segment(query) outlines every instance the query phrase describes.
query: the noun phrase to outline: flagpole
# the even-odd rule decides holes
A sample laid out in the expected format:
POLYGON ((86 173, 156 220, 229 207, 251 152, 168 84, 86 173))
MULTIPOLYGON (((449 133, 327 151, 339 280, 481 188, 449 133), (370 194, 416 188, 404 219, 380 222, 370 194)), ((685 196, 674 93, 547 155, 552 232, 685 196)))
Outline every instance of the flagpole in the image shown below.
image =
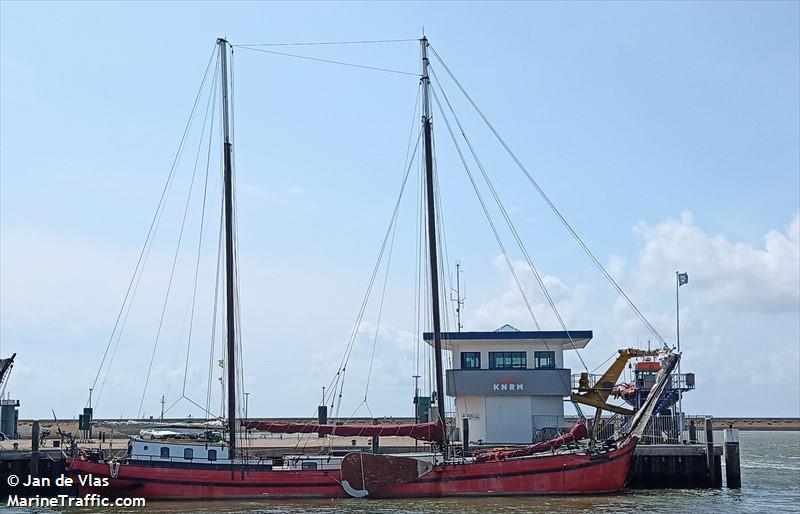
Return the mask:
MULTIPOLYGON (((680 353, 680 342, 679 319, 679 296, 680 278, 678 270, 676 272, 676 325, 677 347, 677 352, 680 353)), ((680 360, 678 363, 678 367, 680 367, 680 360)))
MULTIPOLYGON (((676 271, 676 331, 677 351, 680 356, 680 333, 679 310, 679 299, 680 277, 679 271, 676 271)), ((684 426, 683 425, 682 396, 682 386, 680 382, 681 378, 681 359, 679 359, 677 367, 678 369, 677 376, 679 389, 678 410, 679 408, 678 416, 679 424, 680 422, 681 437, 682 438, 684 426)))

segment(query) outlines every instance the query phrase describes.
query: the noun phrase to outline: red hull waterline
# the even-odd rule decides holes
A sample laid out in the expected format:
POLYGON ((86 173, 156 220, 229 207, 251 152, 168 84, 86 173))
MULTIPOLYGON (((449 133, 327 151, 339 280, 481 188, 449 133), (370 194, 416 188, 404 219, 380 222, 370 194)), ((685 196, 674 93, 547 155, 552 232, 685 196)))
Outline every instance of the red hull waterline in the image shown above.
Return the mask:
MULTIPOLYGON (((574 454, 535 456, 490 462, 436 465, 432 471, 415 480, 392 487, 370 496, 384 498, 460 496, 539 495, 591 494, 614 492, 623 488, 627 479, 637 441, 633 437, 621 448, 596 455, 574 454)), ((110 479, 107 487, 80 487, 80 494, 95 493, 105 496, 140 497, 152 499, 318 498, 349 497, 341 484, 341 470, 267 471, 248 471, 221 469, 181 468, 131 464, 121 464, 113 478, 109 464, 76 459, 70 462, 71 473, 110 479)))

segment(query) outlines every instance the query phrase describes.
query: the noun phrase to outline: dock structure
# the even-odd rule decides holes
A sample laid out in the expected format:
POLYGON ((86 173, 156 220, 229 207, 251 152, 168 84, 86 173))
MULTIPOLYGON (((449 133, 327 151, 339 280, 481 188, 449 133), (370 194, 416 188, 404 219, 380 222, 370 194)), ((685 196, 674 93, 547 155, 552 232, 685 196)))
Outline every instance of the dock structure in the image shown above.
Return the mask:
POLYGON ((57 486, 55 480, 66 472, 66 458, 64 453, 57 449, 38 450, 38 462, 34 464, 33 453, 30 449, 21 450, 8 449, 0 451, 0 477, 8 477, 12 475, 23 478, 27 477, 48 478, 49 484, 30 491, 23 487, 11 487, 6 479, 0 480, 0 499, 7 498, 10 494, 28 492, 44 496, 62 494, 69 494, 73 492, 57 486), (34 465, 38 468, 33 470, 34 465))
POLYGON ((634 469, 628 487, 634 489, 659 489, 722 488, 721 460, 723 452, 722 447, 712 445, 710 460, 706 445, 693 444, 695 445, 641 445, 636 448, 634 469))
MULTIPOLYGON (((723 488, 722 462, 725 458, 725 480, 727 488, 742 488, 739 461, 738 430, 726 430, 724 448, 713 441, 713 433, 699 429, 696 440, 682 444, 639 444, 635 451, 635 464, 627 487, 633 489, 693 488, 723 488)), ((67 453, 58 448, 59 440, 43 440, 40 448, 31 438, 32 430, 24 434, 27 438, 14 441, 5 441, 4 447, 16 446, 16 449, 0 449, 0 474, 8 475, 49 477, 53 479, 66 471, 67 453)), ((415 447, 404 438, 382 437, 380 443, 368 437, 343 438, 332 445, 324 438, 312 438, 303 446, 308 452, 319 451, 320 447, 327 447, 331 452, 343 454, 352 451, 391 453, 408 452, 415 447)), ((137 433, 146 424, 142 423, 123 424, 126 429, 114 424, 116 429, 111 430, 101 422, 97 422, 98 439, 79 443, 80 448, 102 448, 106 455, 123 454, 127 445, 127 436, 137 433), (114 431, 116 438, 110 437, 114 431)), ((288 447, 294 447, 295 436, 252 438, 248 447, 253 454, 266 458, 283 455, 288 447)), ((494 445, 480 444, 470 441, 466 445, 454 442, 454 446, 466 447, 468 452, 490 448, 494 445)), ((0 497, 4 497, 11 492, 7 484, 3 482, 0 486, 0 497)), ((710 419, 701 428, 713 426, 710 419)))

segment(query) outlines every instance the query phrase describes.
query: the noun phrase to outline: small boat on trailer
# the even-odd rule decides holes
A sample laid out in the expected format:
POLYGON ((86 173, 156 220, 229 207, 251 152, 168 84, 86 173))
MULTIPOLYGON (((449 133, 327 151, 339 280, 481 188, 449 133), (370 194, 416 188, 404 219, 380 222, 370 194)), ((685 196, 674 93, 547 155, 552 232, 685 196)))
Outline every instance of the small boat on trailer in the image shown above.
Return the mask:
POLYGON ((602 442, 584 442, 588 435, 587 427, 580 422, 568 433, 550 440, 516 448, 505 448, 457 456, 449 440, 444 409, 439 297, 436 210, 428 70, 428 40, 420 39, 422 54, 422 132, 424 145, 428 249, 438 418, 433 422, 402 425, 382 425, 279 423, 237 420, 236 393, 237 320, 232 156, 233 146, 229 124, 228 57, 231 47, 225 39, 217 40, 223 113, 223 160, 227 381, 227 442, 208 435, 190 440, 153 432, 147 437, 132 437, 125 457, 106 459, 99 452, 82 452, 69 461, 70 473, 104 479, 80 486, 79 494, 97 493, 106 496, 130 496, 158 499, 309 498, 403 498, 448 496, 551 495, 608 493, 622 489, 629 475, 634 449, 680 356, 664 350, 660 372, 648 398, 618 437, 602 442), (259 458, 237 445, 239 428, 285 434, 300 433, 339 436, 403 436, 430 442, 433 452, 377 454, 354 451, 341 455, 326 454, 310 455, 287 454, 277 458, 259 458), (102 488, 91 485, 103 482, 102 488))

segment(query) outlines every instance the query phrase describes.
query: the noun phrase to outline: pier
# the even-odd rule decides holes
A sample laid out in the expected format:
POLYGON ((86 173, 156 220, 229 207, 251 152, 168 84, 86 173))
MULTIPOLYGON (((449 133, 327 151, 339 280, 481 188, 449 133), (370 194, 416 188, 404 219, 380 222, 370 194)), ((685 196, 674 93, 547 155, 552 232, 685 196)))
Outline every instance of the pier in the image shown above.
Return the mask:
MULTIPOLYGON (((654 489, 677 488, 685 489, 722 488, 724 483, 729 488, 741 488, 739 462, 738 429, 726 429, 723 441, 714 441, 714 423, 709 418, 703 427, 698 427, 695 442, 684 444, 639 444, 635 452, 635 465, 627 487, 633 489, 654 489), (723 480, 723 459, 725 463, 725 480, 723 480)), ((4 441, 0 454, 0 475, 35 476, 54 479, 65 472, 68 447, 62 449, 60 439, 44 438, 39 449, 31 439, 33 423, 22 421, 19 428, 23 439, 4 441)), ((333 454, 342 455, 352 451, 383 453, 402 453, 416 450, 414 443, 406 438, 384 437, 377 441, 367 437, 339 438, 332 447, 325 438, 312 438, 296 449, 297 453, 317 452, 322 448, 329 448, 333 454)), ((98 420, 95 424, 95 439, 77 442, 77 448, 101 449, 108 455, 125 454, 128 437, 153 424, 152 419, 133 422, 104 421, 98 420)), ((252 438, 248 441, 250 450, 254 456, 266 458, 280 456, 295 447, 300 439, 296 436, 252 438)), ((470 442, 470 451, 494 448, 497 444, 479 444, 470 442)), ((0 484, 0 496, 8 495, 10 488, 3 480, 0 484)), ((42 430, 54 432, 55 423, 42 422, 42 430)), ((59 423, 60 427, 69 426, 75 422, 66 420, 59 423)), ((391 422, 403 422, 406 418, 392 418, 391 422)), ((63 488, 53 486, 52 491, 64 492, 63 488)), ((171 420, 177 422, 186 420, 171 420)), ((379 422, 388 420, 373 420, 379 422)))

